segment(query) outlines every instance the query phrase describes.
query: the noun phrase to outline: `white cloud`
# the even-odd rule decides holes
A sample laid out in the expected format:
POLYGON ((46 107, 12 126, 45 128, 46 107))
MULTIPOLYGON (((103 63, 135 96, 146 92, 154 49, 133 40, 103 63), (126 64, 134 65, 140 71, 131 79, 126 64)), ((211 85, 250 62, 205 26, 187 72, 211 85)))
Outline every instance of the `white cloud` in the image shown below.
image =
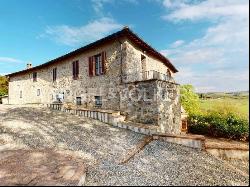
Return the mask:
POLYGON ((96 13, 98 14, 102 14, 103 9, 103 5, 106 3, 110 3, 114 0, 91 0, 93 4, 93 8, 96 13))
POLYGON ((214 48, 206 48, 196 49, 192 48, 194 49, 183 51, 181 49, 180 53, 175 53, 175 58, 174 56, 173 61, 178 62, 178 64, 184 64, 201 63, 210 63, 215 64, 213 63, 218 63, 218 59, 223 58, 223 51, 219 49, 217 50, 212 49, 214 48))
POLYGON ((198 20, 206 18, 209 19, 214 18, 212 19, 217 19, 221 17, 230 16, 247 16, 248 13, 249 15, 249 7, 248 5, 249 1, 247 0, 209 0, 203 1, 199 3, 192 3, 194 4, 186 3, 189 1, 178 1, 174 3, 172 1, 166 0, 162 3, 167 7, 173 7, 177 8, 176 10, 169 14, 163 17, 166 19, 174 21, 183 20, 198 20), (168 2, 172 2, 173 3, 168 3, 168 2))
POLYGON ((176 8, 185 7, 187 2, 189 1, 187 0, 163 0, 163 5, 167 8, 176 8))
POLYGON ((182 40, 178 40, 172 44, 171 45, 172 49, 173 48, 179 47, 185 43, 186 42, 182 40))
POLYGON ((90 0, 92 1, 92 5, 95 12, 99 15, 104 16, 103 10, 104 8, 104 4, 111 3, 124 2, 136 4, 139 2, 136 0, 90 0))
POLYGON ((244 91, 249 90, 248 79, 249 75, 249 71, 246 69, 242 71, 241 70, 241 74, 239 74, 232 69, 227 71, 222 70, 218 69, 213 71, 209 71, 197 72, 188 67, 182 67, 179 69, 181 73, 180 73, 176 76, 176 80, 181 84, 191 84, 195 87, 197 92, 201 92, 222 91, 244 91))
POLYGON ((41 35, 41 37, 48 37, 56 41, 56 42, 71 46, 76 46, 81 44, 85 44, 100 39, 111 32, 115 30, 123 28, 122 27, 122 25, 118 23, 114 20, 111 18, 103 17, 105 18, 98 19, 81 26, 77 27, 65 25, 54 26, 50 26, 46 28, 45 32, 46 33, 41 35))
POLYGON ((244 90, 249 89, 248 80, 249 69, 248 71, 249 62, 249 2, 245 0, 227 0, 213 1, 215 0, 198 1, 190 3, 189 1, 175 1, 175 2, 164 0, 163 5, 171 12, 163 17, 165 20, 176 23, 176 21, 182 21, 177 24, 183 24, 183 21, 211 21, 212 26, 208 27, 204 35, 190 42, 180 45, 176 47, 172 44, 168 49, 162 50, 163 54, 168 56, 173 63, 178 67, 180 72, 177 76, 178 81, 181 83, 190 83, 195 85, 199 91, 207 91, 244 90))
POLYGON ((0 63, 21 63, 24 61, 21 61, 21 60, 9 57, 0 57, 0 63))

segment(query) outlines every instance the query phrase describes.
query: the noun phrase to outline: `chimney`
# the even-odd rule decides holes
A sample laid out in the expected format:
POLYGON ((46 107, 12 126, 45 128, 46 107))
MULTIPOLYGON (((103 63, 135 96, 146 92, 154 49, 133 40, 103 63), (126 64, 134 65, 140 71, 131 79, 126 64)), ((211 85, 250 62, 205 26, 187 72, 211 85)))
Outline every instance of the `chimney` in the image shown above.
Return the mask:
POLYGON ((123 27, 123 30, 129 29, 129 27, 127 25, 123 27))
POLYGON ((31 63, 27 63, 26 69, 28 69, 32 68, 32 64, 31 63))

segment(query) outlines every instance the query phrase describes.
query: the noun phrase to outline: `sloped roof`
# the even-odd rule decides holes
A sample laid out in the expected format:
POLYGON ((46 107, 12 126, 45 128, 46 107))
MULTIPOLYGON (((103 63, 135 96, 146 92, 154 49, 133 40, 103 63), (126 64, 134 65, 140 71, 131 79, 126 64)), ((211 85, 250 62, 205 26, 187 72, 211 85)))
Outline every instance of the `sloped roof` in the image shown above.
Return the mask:
POLYGON ((127 37, 130 41, 148 54, 154 56, 154 57, 162 62, 168 67, 175 73, 178 72, 178 71, 170 61, 164 56, 145 42, 136 34, 131 31, 128 27, 124 27, 123 29, 102 39, 98 40, 97 41, 87 45, 69 53, 57 58, 40 65, 36 66, 32 68, 16 72, 6 75, 7 76, 14 76, 16 75, 34 71, 48 66, 76 55, 80 54, 84 52, 100 46, 113 41, 119 39, 123 37, 127 37))

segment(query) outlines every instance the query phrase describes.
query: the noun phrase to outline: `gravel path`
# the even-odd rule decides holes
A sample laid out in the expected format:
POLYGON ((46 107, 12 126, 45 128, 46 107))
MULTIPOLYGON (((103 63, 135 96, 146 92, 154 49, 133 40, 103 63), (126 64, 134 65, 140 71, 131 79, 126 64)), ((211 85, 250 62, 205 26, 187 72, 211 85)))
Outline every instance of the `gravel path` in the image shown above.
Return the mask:
MULTIPOLYGON (((245 177, 225 165, 222 161, 218 160, 204 152, 165 142, 158 141, 154 141, 147 145, 144 150, 139 153, 125 165, 118 164, 127 152, 141 141, 144 136, 127 130, 112 127, 97 121, 79 117, 59 112, 52 112, 47 109, 38 107, 4 106, 0 104, 0 151, 15 149, 46 149, 50 148, 61 151, 65 153, 81 157, 88 166, 86 185, 247 185, 249 182, 249 177, 245 177)), ((244 170, 248 167, 248 162, 242 162, 244 170)))

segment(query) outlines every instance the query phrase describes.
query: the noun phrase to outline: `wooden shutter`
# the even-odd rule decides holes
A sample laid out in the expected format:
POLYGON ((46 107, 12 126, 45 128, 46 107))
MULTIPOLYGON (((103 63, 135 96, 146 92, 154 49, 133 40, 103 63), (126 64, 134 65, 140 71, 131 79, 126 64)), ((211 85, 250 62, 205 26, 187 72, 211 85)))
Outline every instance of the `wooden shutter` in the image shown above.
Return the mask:
POLYGON ((95 56, 92 56, 92 68, 93 76, 97 75, 96 74, 96 68, 95 70, 96 66, 95 56))
POLYGON ((52 72, 53 78, 53 83, 55 80, 55 69, 53 69, 53 74, 52 72))
POLYGON ((57 68, 55 68, 55 82, 57 78, 57 68))
POLYGON ((73 78, 75 78, 75 62, 72 62, 72 68, 73 78))
POLYGON ((89 76, 92 77, 93 75, 93 58, 91 57, 89 57, 89 76))
POLYGON ((36 82, 37 80, 37 72, 34 72, 33 75, 33 81, 36 82))
POLYGON ((106 63, 105 64, 106 60, 106 52, 105 51, 101 53, 102 65, 102 70, 101 74, 105 74, 106 72, 106 65, 105 67, 106 63))
POLYGON ((79 76, 79 61, 74 62, 76 63, 76 71, 75 69, 76 73, 76 78, 80 77, 79 76))
POLYGON ((53 71, 53 82, 56 81, 57 77, 57 68, 54 68, 53 71))

